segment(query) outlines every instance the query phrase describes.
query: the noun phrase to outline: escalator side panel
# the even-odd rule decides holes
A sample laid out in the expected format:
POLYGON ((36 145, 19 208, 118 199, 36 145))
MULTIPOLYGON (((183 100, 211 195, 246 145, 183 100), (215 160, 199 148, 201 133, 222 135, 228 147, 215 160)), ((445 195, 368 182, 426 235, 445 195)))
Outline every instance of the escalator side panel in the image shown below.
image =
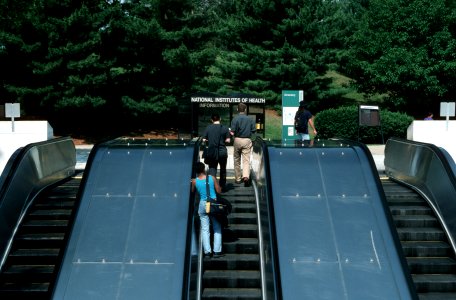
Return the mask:
POLYGON ((0 269, 8 253, 11 240, 20 221, 26 213, 27 209, 41 190, 49 186, 74 174, 75 170, 76 158, 75 146, 71 138, 66 137, 30 144, 21 149, 10 158, 4 171, 1 176, 0 197, 0 269))
POLYGON ((395 180, 406 184, 425 197, 432 206, 441 221, 444 225, 454 251, 456 251, 456 203, 454 200, 456 197, 456 166, 454 161, 444 149, 439 148, 432 144, 417 142, 395 138, 390 138, 385 147, 385 173, 391 178, 395 180))
POLYGON ((190 183, 194 151, 192 147, 177 148, 117 147, 98 147, 89 170, 86 170, 87 178, 75 223, 53 297, 55 299, 139 299, 147 297, 159 299, 181 299, 183 287, 189 211, 190 183))
POLYGON ((365 152, 358 148, 275 148, 269 147, 269 156, 276 234, 283 299, 414 299, 416 296, 402 264, 400 250, 395 242, 378 187, 375 176, 365 152))

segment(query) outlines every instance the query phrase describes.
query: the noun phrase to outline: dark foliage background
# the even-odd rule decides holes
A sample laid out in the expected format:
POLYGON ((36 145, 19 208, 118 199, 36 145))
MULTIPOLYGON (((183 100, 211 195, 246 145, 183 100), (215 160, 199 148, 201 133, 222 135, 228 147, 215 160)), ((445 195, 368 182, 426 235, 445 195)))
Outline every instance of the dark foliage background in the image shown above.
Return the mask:
POLYGON ((304 90, 309 109, 315 113, 330 108, 356 104, 377 104, 388 110, 422 118, 428 110, 436 112, 441 101, 454 101, 456 72, 455 1, 435 0, 346 0, 342 1, 246 0, 221 1, 217 0, 89 0, 85 1, 55 0, 0 0, 0 103, 20 101, 24 116, 48 118, 55 130, 62 133, 92 131, 103 133, 121 130, 174 127, 178 108, 187 103, 191 94, 202 91, 223 94, 240 92, 266 98, 268 107, 281 108, 281 90, 304 90), (347 75, 350 81, 344 84, 335 84, 335 77, 327 74, 347 75), (350 97, 355 92, 359 93, 357 97, 350 97))

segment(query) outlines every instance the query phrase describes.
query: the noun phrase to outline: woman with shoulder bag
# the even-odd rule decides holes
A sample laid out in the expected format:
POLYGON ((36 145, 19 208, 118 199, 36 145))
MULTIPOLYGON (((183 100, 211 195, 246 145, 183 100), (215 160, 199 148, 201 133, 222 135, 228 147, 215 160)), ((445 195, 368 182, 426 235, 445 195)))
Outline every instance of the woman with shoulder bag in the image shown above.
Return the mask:
POLYGON ((192 180, 192 192, 197 191, 200 197, 200 200, 198 208, 198 214, 200 218, 202 239, 204 255, 206 257, 218 257, 222 256, 222 230, 220 222, 214 216, 206 214, 206 203, 209 203, 209 198, 216 199, 217 193, 221 192, 220 186, 214 176, 210 175, 206 175, 205 168, 205 164, 198 162, 195 167, 196 171, 196 178, 192 180), (214 235, 213 255, 212 252, 210 241, 210 223, 212 223, 214 235), (209 194, 208 196, 206 184, 209 184, 209 194))

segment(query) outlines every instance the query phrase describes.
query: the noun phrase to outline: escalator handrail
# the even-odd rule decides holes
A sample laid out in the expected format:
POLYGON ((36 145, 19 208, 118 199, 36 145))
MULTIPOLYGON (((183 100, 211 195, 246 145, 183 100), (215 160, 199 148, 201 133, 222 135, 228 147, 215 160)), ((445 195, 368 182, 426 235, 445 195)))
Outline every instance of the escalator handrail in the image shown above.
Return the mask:
POLYGON ((1 179, 2 184, 0 192, 0 214, 2 218, 2 225, 0 237, 0 253, 1 257, 0 270, 1 270, 5 262, 7 256, 15 233, 28 208, 40 191, 47 187, 75 174, 76 156, 75 146, 71 137, 64 137, 31 144, 17 150, 9 160, 1 179))
POLYGON ((281 299, 280 272, 278 265, 277 252, 277 240, 275 230, 274 211, 272 197, 271 180, 269 164, 268 145, 261 137, 257 136, 253 141, 252 154, 251 175, 252 181, 254 183, 259 233, 260 260, 262 287, 262 299, 268 299, 268 295, 275 299, 281 299), (261 202, 264 202, 267 208, 266 210, 268 229, 270 237, 269 245, 266 246, 267 241, 264 240, 263 236, 261 213, 261 202), (260 199, 258 188, 259 182, 263 180, 266 190, 263 194, 267 199, 260 199), (271 262, 272 274, 269 274, 265 264, 264 253, 266 250, 271 262), (260 170, 258 168, 262 163, 264 170, 264 178, 261 178, 260 170))
POLYGON ((262 228, 261 226, 262 222, 260 210, 260 206, 258 192, 258 187, 256 183, 256 181, 252 180, 252 184, 254 189, 255 195, 255 202, 257 215, 258 233, 259 247, 260 251, 259 252, 260 264, 261 286, 262 299, 268 300, 267 299, 267 294, 265 289, 266 285, 266 276, 264 252, 260 249, 264 249, 264 242, 262 228))

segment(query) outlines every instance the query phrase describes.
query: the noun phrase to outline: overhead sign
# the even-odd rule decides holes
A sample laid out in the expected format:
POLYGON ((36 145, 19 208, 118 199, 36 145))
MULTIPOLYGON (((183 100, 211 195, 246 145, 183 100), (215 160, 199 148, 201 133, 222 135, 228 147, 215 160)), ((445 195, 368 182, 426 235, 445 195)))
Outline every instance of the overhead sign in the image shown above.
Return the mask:
POLYGON ((249 104, 262 104, 266 103, 265 98, 245 97, 191 97, 191 102, 194 103, 239 103, 241 102, 249 104))

